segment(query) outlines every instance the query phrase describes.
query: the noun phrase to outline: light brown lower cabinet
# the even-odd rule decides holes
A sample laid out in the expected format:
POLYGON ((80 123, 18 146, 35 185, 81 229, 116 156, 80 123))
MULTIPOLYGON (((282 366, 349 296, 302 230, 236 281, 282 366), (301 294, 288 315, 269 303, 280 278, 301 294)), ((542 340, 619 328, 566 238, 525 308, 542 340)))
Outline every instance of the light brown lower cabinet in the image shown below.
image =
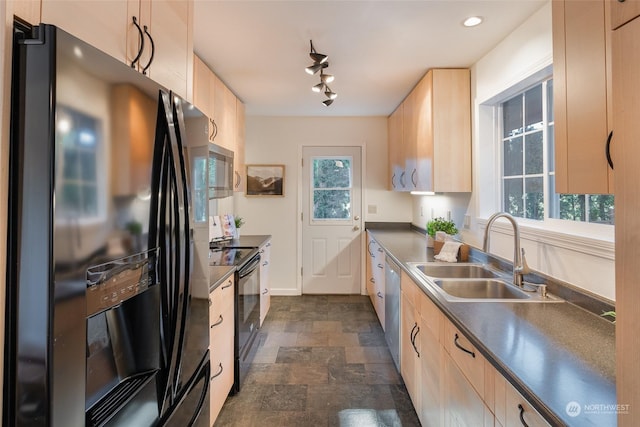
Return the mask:
POLYGON ((210 293, 210 302, 209 319, 210 329, 209 333, 210 343, 209 347, 210 351, 211 372, 210 377, 210 416, 209 425, 213 425, 232 387, 234 379, 233 359, 234 355, 234 278, 232 276, 210 293))
POLYGON ((483 356, 462 333, 422 291, 403 270, 401 276, 401 374, 415 409, 423 426, 470 427, 509 427, 522 426, 521 416, 529 426, 550 426, 516 390, 483 356))

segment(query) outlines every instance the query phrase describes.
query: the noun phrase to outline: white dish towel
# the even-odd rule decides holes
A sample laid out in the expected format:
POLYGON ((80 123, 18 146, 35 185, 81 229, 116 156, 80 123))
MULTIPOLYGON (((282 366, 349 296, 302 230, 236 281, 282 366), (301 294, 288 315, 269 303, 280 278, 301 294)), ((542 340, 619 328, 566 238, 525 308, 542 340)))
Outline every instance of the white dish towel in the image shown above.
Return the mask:
POLYGON ((457 257, 458 251, 462 243, 453 241, 446 241, 443 245, 438 255, 433 256, 436 260, 448 262, 457 262, 457 257))

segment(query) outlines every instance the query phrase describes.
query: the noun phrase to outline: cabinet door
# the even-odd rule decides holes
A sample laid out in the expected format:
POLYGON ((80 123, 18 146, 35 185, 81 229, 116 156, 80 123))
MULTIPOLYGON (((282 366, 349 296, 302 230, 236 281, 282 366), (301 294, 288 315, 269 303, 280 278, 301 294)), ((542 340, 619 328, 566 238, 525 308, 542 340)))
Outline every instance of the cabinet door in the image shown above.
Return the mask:
POLYGON ((444 354, 444 372, 446 396, 445 407, 445 425, 453 427, 464 427, 493 426, 495 418, 491 412, 485 405, 481 397, 477 394, 473 388, 448 354, 444 354))
POLYGON ((421 381, 420 350, 416 341, 420 326, 418 322, 419 318, 416 314, 415 299, 416 291, 418 291, 410 278, 402 270, 401 277, 401 309, 400 360, 401 374, 408 392, 410 396, 417 413, 421 414, 421 381))
POLYGON ((388 117, 388 147, 389 169, 389 189, 396 191, 402 190, 400 179, 405 169, 403 147, 403 104, 400 104, 392 114, 388 117))
POLYGON ((444 345, 453 360, 467 379, 470 384, 483 399, 485 391, 485 359, 477 350, 466 338, 448 319, 445 323, 444 345))
POLYGON ((231 91, 218 77, 214 75, 215 86, 214 101, 214 118, 217 128, 217 135, 215 139, 215 143, 235 152, 235 135, 237 131, 236 124, 236 97, 231 91))
POLYGON ((245 105, 238 99, 236 103, 236 141, 234 155, 234 166, 235 174, 234 191, 243 192, 246 190, 246 178, 245 155, 245 105))
POLYGON ((611 13, 611 23, 612 29, 616 29, 640 15, 640 0, 633 0, 619 1, 611 0, 609 2, 611 13))
POLYGON ((140 18, 137 9, 130 16, 129 2, 125 0, 71 1, 61 0, 42 0, 42 22, 53 24, 119 60, 129 64, 138 52, 139 34, 132 21, 132 17, 140 18))
POLYGON ((233 301, 234 285, 232 276, 210 294, 211 304, 209 311, 209 351, 211 363, 211 375, 209 384, 210 388, 209 398, 210 416, 209 425, 213 425, 233 385, 234 371, 233 363, 234 341, 234 306, 233 301))
POLYGON ((376 244, 375 251, 375 259, 373 267, 372 265, 373 275, 375 282, 375 286, 374 291, 375 295, 374 300, 374 307, 382 328, 385 329, 385 252, 379 244, 376 244))
POLYGON ((420 321, 420 328, 419 339, 421 351, 420 358, 421 379, 420 383, 421 395, 421 406, 419 416, 422 425, 427 426, 441 426, 444 422, 444 384, 441 373, 444 367, 444 360, 445 352, 439 341, 438 336, 433 333, 432 322, 429 318, 423 317, 421 312, 420 321))
POLYGON ((414 89, 406 98, 403 103, 403 125, 402 129, 403 141, 403 149, 405 170, 400 177, 400 185, 406 191, 416 190, 417 186, 417 172, 418 164, 417 141, 417 115, 419 112, 416 106, 417 95, 414 89))
POLYGON ((213 117, 213 100, 211 96, 214 90, 209 87, 213 85, 212 72, 204 62, 196 55, 194 55, 193 78, 193 104, 206 115, 209 117, 213 117))
MULTIPOLYGON (((189 26, 190 7, 188 1, 172 0, 141 0, 141 18, 143 25, 147 25, 155 47, 153 59, 147 74, 155 81, 186 99, 192 98, 187 92, 187 85, 189 65, 192 61, 192 52, 189 48, 190 38, 189 34, 192 30, 189 26)), ((149 39, 145 38, 145 49, 141 58, 141 64, 146 64, 151 60, 150 56, 152 52, 151 46, 147 46, 149 39)))
POLYGON ((260 326, 262 326, 270 307, 270 300, 271 294, 269 278, 270 263, 271 257, 271 241, 269 240, 260 250, 261 255, 260 274, 260 326))
POLYGON ((433 157, 432 161, 434 170, 433 183, 433 189, 426 188, 425 191, 450 192, 471 192, 471 104, 470 73, 469 69, 434 69, 433 74, 433 82, 431 90, 432 104, 431 108, 433 141, 433 157))
MULTIPOLYGON (((640 111, 640 82, 638 78, 638 70, 640 66, 640 50, 637 45, 640 38, 640 20, 635 19, 613 32, 613 67, 614 143, 618 145, 615 159, 616 175, 615 202, 616 214, 615 237, 616 259, 616 310, 617 314, 616 331, 617 357, 616 368, 617 372, 616 385, 618 402, 629 404, 631 408, 640 408, 640 394, 637 389, 637 379, 640 375, 640 370, 636 356, 640 351, 640 341, 637 331, 637 326, 640 322, 640 312, 637 306, 640 299, 640 287, 636 286, 640 268, 637 258, 640 254, 636 231, 640 228, 640 218, 638 211, 640 204, 640 193, 637 189, 638 178, 640 171, 640 111)), ((633 410, 628 414, 619 418, 619 426, 640 426, 640 411, 633 410)))
POLYGON ((610 54, 609 29, 605 13, 606 9, 605 0, 587 2, 565 1, 552 1, 553 31, 554 93, 555 177, 556 193, 613 193, 613 172, 608 164, 605 151, 610 128, 608 117, 610 113, 609 72, 610 63, 607 59, 610 54))

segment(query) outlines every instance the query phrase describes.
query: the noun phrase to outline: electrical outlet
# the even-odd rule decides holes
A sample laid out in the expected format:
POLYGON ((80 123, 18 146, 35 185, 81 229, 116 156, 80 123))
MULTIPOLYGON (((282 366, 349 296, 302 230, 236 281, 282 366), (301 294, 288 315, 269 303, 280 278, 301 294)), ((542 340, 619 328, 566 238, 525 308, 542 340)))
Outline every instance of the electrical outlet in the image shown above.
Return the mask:
POLYGON ((463 224, 463 228, 468 229, 470 228, 470 215, 465 215, 464 217, 463 224))
POLYGON ((420 217, 423 217, 424 215, 424 207, 422 206, 420 206, 420 217))

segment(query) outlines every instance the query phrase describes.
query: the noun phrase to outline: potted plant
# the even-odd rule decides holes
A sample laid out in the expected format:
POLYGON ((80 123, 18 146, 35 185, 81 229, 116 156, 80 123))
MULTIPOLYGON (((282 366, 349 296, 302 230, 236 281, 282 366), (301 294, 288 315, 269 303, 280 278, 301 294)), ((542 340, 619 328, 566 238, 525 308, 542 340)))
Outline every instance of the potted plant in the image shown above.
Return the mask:
POLYGON ((239 216, 235 216, 234 219, 236 232, 235 233, 235 237, 236 239, 240 237, 240 229, 241 227, 245 222, 243 218, 239 216))
POLYGON ((457 234, 458 230, 454 222, 450 220, 446 220, 441 217, 437 217, 428 221, 427 226, 427 247, 433 247, 433 243, 437 231, 442 231, 452 236, 457 234))

